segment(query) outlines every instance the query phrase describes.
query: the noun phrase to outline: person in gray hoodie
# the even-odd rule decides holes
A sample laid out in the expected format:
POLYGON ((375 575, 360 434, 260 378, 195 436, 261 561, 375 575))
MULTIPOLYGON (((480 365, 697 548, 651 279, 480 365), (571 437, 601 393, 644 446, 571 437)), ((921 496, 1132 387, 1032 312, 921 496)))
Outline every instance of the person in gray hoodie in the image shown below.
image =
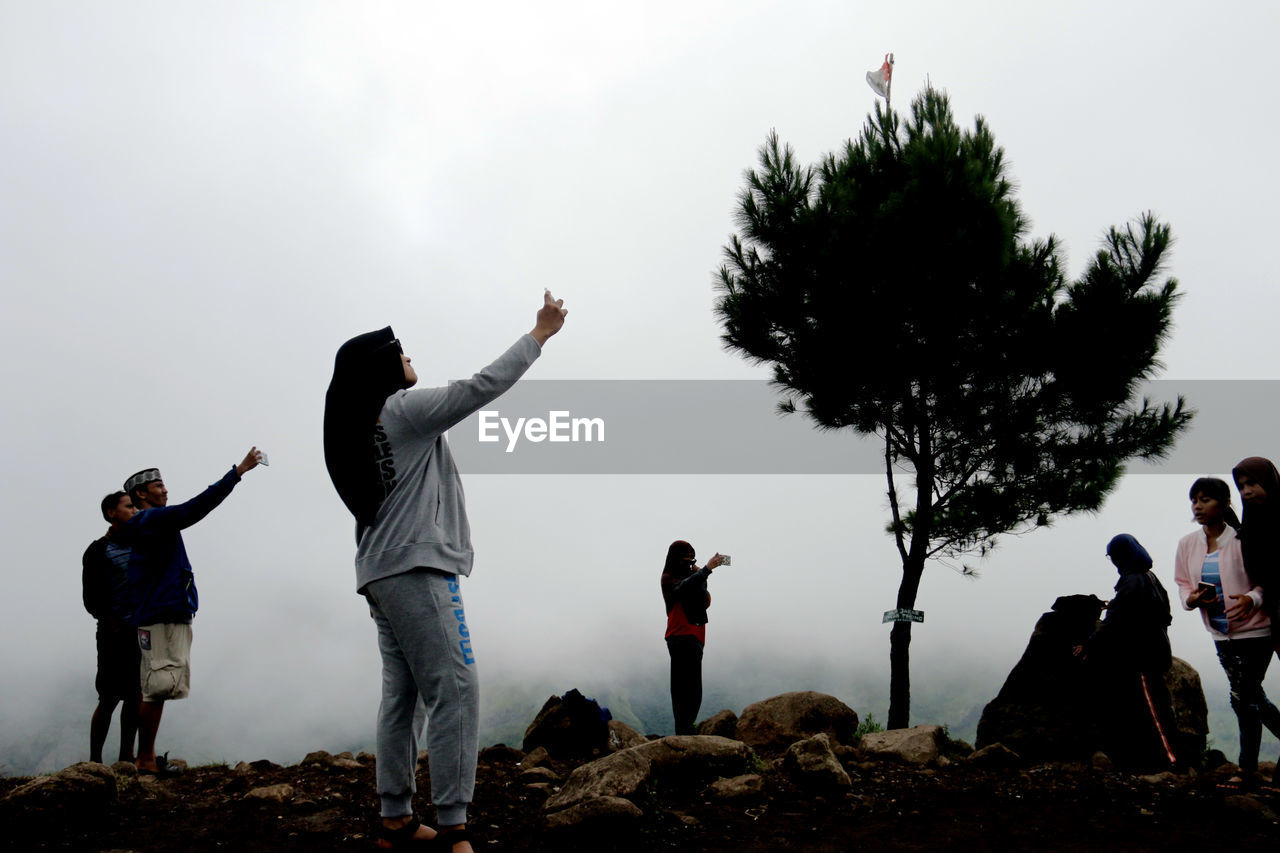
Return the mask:
POLYGON ((414 847, 435 843, 436 832, 420 823, 412 811, 419 734, 426 719, 432 793, 442 836, 456 853, 471 850, 466 830, 467 809, 473 795, 478 747, 478 699, 476 662, 460 590, 460 579, 472 572, 473 552, 461 481, 444 434, 450 428, 509 389, 537 359, 545 342, 562 327, 567 310, 547 292, 533 329, 474 377, 436 388, 411 390, 419 378, 390 327, 352 337, 338 351, 324 409, 324 453, 331 480, 356 522, 356 591, 365 596, 377 627, 382 663, 382 695, 377 724, 377 782, 382 814, 381 848, 414 847))

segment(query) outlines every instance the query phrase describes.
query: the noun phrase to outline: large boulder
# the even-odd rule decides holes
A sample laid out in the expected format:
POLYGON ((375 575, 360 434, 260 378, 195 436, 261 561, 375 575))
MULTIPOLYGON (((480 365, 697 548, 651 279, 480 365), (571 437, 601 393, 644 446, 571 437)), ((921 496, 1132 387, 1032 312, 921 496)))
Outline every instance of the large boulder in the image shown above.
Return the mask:
POLYGON ((685 783, 741 774, 746 767, 751 753, 749 748, 741 742, 713 736, 690 735, 666 737, 614 753, 576 768, 560 790, 543 805, 548 816, 599 798, 633 798, 658 779, 669 778, 685 783))
POLYGON ((855 739, 859 721, 856 712, 835 697, 812 691, 803 691, 783 694, 746 706, 736 728, 737 738, 758 751, 773 754, 782 754, 792 743, 826 732, 836 743, 851 744, 855 739))
POLYGON ((837 791, 850 788, 852 784, 848 774, 832 750, 830 736, 824 732, 813 737, 793 743, 787 750, 784 757, 784 767, 792 778, 800 787, 819 792, 837 791))
POLYGON ((597 797, 556 812, 548 813, 545 818, 546 829, 553 832, 577 831, 609 837, 632 831, 644 816, 643 811, 629 800, 619 797, 597 797))
POLYGON ((611 719, 608 723, 608 746, 611 751, 626 749, 646 743, 647 739, 621 720, 611 719))
MULTIPOLYGON (((1085 643, 1098 625, 1103 603, 1093 595, 1074 595, 1057 598, 1051 610, 1039 618, 1027 647, 997 695, 984 709, 977 728, 977 747, 1000 743, 1030 761, 1088 761, 1094 753, 1105 748, 1107 732, 1100 728, 1117 716, 1107 706, 1116 700, 1097 671, 1073 653, 1074 647, 1085 643)), ((1173 750, 1186 763, 1198 762, 1208 731, 1203 693, 1196 670, 1176 657, 1167 677, 1178 727, 1173 750)))
POLYGON ((1174 657, 1172 665, 1166 676, 1166 683, 1172 700, 1177 729, 1173 744, 1173 750, 1181 763, 1196 764, 1205 752, 1209 728, 1207 705, 1199 674, 1192 666, 1182 659, 1174 657))
POLYGON ((736 738, 736 730, 738 722, 738 716, 731 710, 722 710, 699 723, 697 729, 697 734, 736 738))
POLYGON ((594 700, 583 696, 578 690, 572 689, 562 696, 551 696, 528 727, 523 740, 523 752, 528 753, 540 746, 545 747, 552 756, 563 759, 583 759, 602 754, 608 750, 610 738, 609 722, 612 715, 594 700))
POLYGON ((936 725, 919 725, 912 728, 890 730, 865 734, 858 747, 865 757, 890 760, 912 765, 923 766, 937 764, 946 743, 946 736, 941 727, 936 725))
POLYGON ((29 816, 42 816, 52 819, 76 821, 97 818, 117 801, 118 793, 117 777, 113 770, 105 764, 90 762, 80 762, 51 775, 38 777, 12 790, 3 800, 4 810, 29 816))

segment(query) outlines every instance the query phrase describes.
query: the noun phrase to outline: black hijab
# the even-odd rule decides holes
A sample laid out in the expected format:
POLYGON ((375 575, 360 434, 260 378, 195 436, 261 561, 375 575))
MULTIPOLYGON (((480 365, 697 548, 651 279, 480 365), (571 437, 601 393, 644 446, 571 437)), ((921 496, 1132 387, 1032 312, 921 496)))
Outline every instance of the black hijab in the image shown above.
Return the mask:
POLYGON ((1242 555, 1246 572, 1251 582, 1263 587, 1264 605, 1271 616, 1280 608, 1280 598, 1275 589, 1280 571, 1280 473, 1269 459, 1262 457, 1246 457, 1233 468, 1232 474, 1238 489, 1240 474, 1246 474, 1264 489, 1268 498, 1261 503, 1242 503, 1240 538, 1242 555))
POLYGON ((389 395, 406 386, 399 342, 389 326, 351 338, 340 347, 336 355, 333 376, 326 394, 323 439, 326 467, 339 496, 357 520, 357 542, 365 529, 373 524, 384 497, 374 456, 374 430, 383 405, 389 395))

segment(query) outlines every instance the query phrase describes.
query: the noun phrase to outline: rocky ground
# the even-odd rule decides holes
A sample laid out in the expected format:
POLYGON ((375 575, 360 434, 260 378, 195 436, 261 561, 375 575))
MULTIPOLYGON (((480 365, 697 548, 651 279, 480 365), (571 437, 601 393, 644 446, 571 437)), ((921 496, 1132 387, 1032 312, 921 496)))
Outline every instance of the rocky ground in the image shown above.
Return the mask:
MULTIPOLYGON (((593 762, 556 757, 541 746, 527 753, 498 745, 482 752, 471 822, 483 851, 618 850, 728 851, 892 849, 1132 850, 1219 849, 1274 851, 1280 838, 1280 792, 1266 788, 1248 795, 1221 786, 1235 768, 1145 776, 1114 770, 1100 754, 1091 763, 1028 763, 999 746, 974 753, 933 726, 853 738, 842 721, 818 720, 810 712, 815 694, 788 694, 762 703, 790 701, 790 708, 752 726, 752 708, 718 726, 752 742, 714 735, 646 739, 616 724, 610 725, 610 746, 593 762), (788 720, 819 731, 786 731, 788 720)), ((265 762, 192 768, 179 777, 162 781, 136 776, 131 765, 80 764, 49 778, 0 778, 0 849, 136 851, 187 850, 371 850, 374 827, 374 757, 320 752, 288 768, 265 762)), ((430 791, 428 759, 420 763, 419 790, 430 791)), ((425 795, 419 809, 431 815, 425 795)))

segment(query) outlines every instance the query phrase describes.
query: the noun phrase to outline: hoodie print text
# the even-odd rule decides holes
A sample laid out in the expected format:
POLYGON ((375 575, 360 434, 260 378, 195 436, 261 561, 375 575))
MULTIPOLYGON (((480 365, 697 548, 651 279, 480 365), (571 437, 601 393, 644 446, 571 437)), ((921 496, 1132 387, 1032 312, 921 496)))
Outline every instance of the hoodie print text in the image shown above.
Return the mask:
POLYGON ((381 490, 381 499, 385 500, 391 493, 397 484, 397 478, 391 446, 385 429, 381 423, 376 423, 374 431, 374 458, 377 463, 381 490))

